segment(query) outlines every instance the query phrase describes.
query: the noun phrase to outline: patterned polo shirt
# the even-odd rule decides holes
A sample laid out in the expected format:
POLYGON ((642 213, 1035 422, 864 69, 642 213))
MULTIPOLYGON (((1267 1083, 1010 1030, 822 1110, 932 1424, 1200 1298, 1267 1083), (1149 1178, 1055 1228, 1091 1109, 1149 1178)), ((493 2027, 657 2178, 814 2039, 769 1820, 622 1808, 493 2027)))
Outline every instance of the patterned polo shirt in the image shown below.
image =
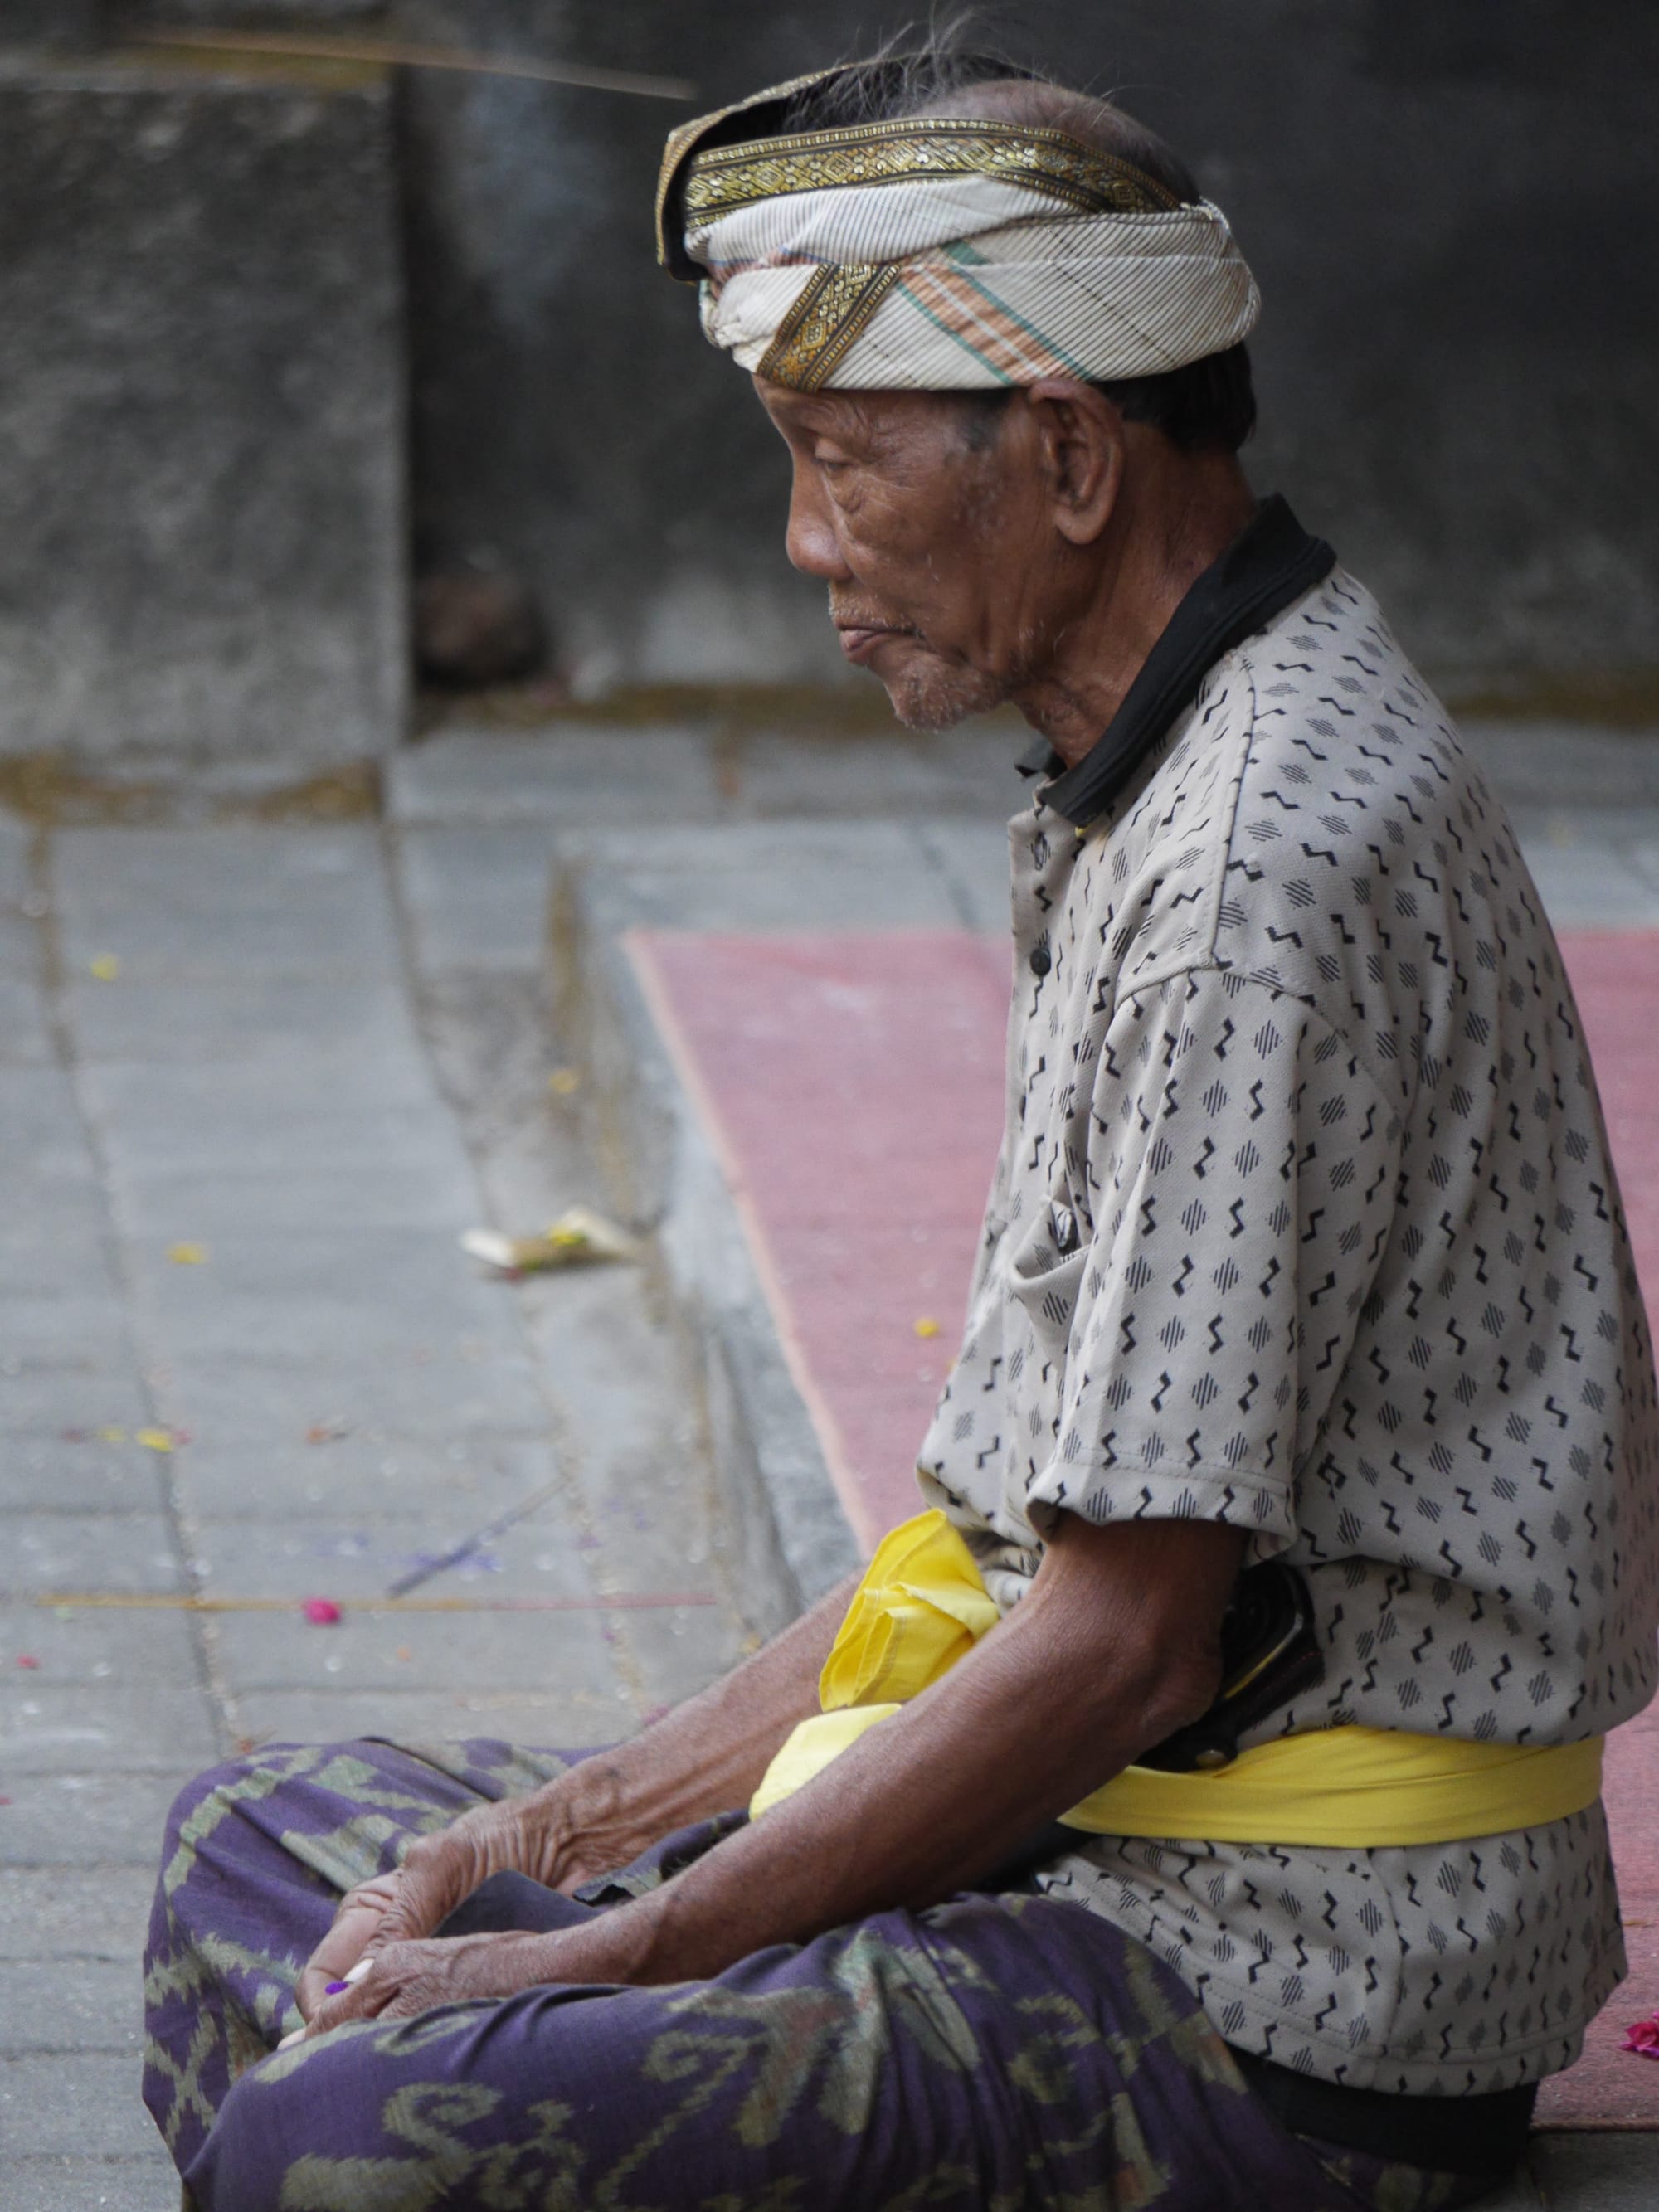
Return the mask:
MULTIPOLYGON (((1311 545, 1277 501, 1168 633, 1097 755, 1044 786, 1012 826, 1016 969, 1005 1133, 962 1350, 921 1455, 922 1490, 962 1527, 1005 1609, 1029 1584, 1051 1518, 1204 1517, 1246 1530, 1250 1557, 1280 1553, 1307 1578, 1325 1656, 1325 1679, 1245 1741, 1352 1723, 1486 1741, 1556 1744, 1605 1732, 1652 1695, 1659 1584, 1659 1462, 1652 1356, 1593 1079, 1560 956, 1501 808, 1361 586, 1326 557, 1249 600, 1265 551, 1311 545)), ((1230 2043, 1331 2080, 1396 2092, 1499 2090, 1561 2069, 1625 1969, 1605 1822, 1600 1808, 1546 1826, 1442 1846, 1359 1850, 1092 1838, 1054 1864, 1046 1886, 1111 1917, 1180 1972, 1230 2043)))

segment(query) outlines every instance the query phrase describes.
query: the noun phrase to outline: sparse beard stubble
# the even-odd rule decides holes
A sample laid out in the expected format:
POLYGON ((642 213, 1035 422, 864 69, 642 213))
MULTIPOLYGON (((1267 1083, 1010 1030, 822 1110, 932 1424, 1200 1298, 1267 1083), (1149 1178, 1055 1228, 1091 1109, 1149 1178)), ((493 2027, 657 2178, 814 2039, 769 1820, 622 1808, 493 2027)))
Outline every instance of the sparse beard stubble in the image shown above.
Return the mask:
POLYGON ((1006 697, 1006 688, 995 678, 975 670, 951 666, 927 655, 919 665, 912 664, 885 684, 896 718, 905 728, 921 731, 941 731, 953 727, 969 717, 992 710, 1006 697))

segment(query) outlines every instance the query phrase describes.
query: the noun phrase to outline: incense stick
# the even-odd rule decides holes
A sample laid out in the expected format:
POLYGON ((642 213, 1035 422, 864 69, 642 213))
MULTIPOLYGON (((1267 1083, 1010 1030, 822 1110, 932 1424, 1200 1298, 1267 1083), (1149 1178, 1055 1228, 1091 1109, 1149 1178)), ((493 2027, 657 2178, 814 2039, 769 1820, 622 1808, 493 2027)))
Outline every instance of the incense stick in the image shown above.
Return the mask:
POLYGON ((687 81, 568 63, 544 62, 526 57, 498 56, 424 45, 283 33, 178 29, 135 33, 138 44, 201 52, 364 63, 526 80, 686 103, 696 98, 696 88, 687 81))
MULTIPOLYGON (((344 1614, 583 1612, 708 1607, 719 1601, 710 1594, 667 1592, 586 1597, 466 1598, 459 1597, 396 1598, 377 1595, 338 1600, 344 1614)), ((37 1608, 71 1610, 178 1610, 199 1613, 299 1613, 304 1603, 302 1597, 204 1596, 185 1594, 129 1594, 65 1591, 39 1594, 30 1601, 37 1608)))

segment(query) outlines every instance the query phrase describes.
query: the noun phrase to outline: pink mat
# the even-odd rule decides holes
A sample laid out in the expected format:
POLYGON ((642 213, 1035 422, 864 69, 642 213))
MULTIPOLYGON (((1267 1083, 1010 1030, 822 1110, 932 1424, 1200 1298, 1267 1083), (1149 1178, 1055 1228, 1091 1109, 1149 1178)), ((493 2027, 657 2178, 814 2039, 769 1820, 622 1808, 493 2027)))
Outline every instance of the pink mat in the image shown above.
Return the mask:
MULTIPOLYGON (((723 1163, 796 1382, 812 1416, 848 1518, 865 1548, 915 1506, 910 1464, 956 1346, 1002 1115, 1002 1054, 1010 975, 1007 947, 963 932, 775 935, 637 933, 628 948, 668 1048, 723 1163)), ((1659 2065, 1618 2051, 1622 2023, 1659 2007, 1659 1710, 1618 1733, 1610 1745, 1607 1789, 1628 1929, 1632 1977, 1592 2033, 1583 2061, 1544 2090, 1539 2120, 1547 2126, 1659 2129, 1659 2065)), ((1659 1285, 1659 933, 1583 933, 1563 942, 1593 1049, 1643 1280, 1659 1285)))

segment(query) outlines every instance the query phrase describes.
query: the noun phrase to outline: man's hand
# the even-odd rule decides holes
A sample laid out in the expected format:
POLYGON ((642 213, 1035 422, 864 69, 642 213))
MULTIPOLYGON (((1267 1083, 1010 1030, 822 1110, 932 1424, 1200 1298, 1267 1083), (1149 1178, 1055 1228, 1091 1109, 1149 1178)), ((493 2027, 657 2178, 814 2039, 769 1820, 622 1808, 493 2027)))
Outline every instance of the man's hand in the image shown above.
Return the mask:
POLYGON ((343 1895, 331 1928, 302 1972, 296 1988, 295 2000, 303 2019, 312 2021, 324 2002, 327 1985, 339 1981, 358 1963, 380 1930, 399 1880, 394 1871, 359 1885, 343 1895))
POLYGON ((368 1972, 337 1995, 324 1996, 307 2015, 307 2028, 283 2041, 289 2045, 356 2020, 409 2017, 443 2003, 508 1997, 549 1978, 544 1938, 528 1935, 485 1934, 445 1939, 380 1942, 371 1957, 368 1972))
POLYGON ((547 1934, 482 1934, 437 1940, 382 1942, 348 1989, 322 1999, 303 2029, 284 2041, 289 2045, 356 2020, 408 2018, 441 2004, 506 1998, 546 1984, 613 1984, 630 1980, 638 1970, 644 1924, 654 1916, 629 1905, 596 1914, 588 1924, 547 1934))
POLYGON ((567 1893, 605 1869, 591 1863, 568 1816, 562 1779, 532 1795, 478 1807, 435 1834, 415 1839, 398 1869, 359 1886, 343 1896, 332 1926, 303 1972, 295 1994, 299 2009, 310 2023, 325 2006, 325 1990, 367 1958, 380 1958, 390 1947, 417 1948, 493 1874, 511 1869, 567 1893))
POLYGON ((673 1830, 747 1802, 776 1750, 797 1722, 817 1710, 816 1682, 854 1585, 849 1578, 745 1664, 624 1746, 580 1761, 541 1790, 472 1809, 441 1831, 412 1843, 399 1869, 348 1892, 330 1930, 300 1978, 295 2002, 308 2024, 323 2016, 327 1985, 393 1945, 421 1945, 489 1875, 512 1870, 565 1893, 627 1863, 673 1830))

